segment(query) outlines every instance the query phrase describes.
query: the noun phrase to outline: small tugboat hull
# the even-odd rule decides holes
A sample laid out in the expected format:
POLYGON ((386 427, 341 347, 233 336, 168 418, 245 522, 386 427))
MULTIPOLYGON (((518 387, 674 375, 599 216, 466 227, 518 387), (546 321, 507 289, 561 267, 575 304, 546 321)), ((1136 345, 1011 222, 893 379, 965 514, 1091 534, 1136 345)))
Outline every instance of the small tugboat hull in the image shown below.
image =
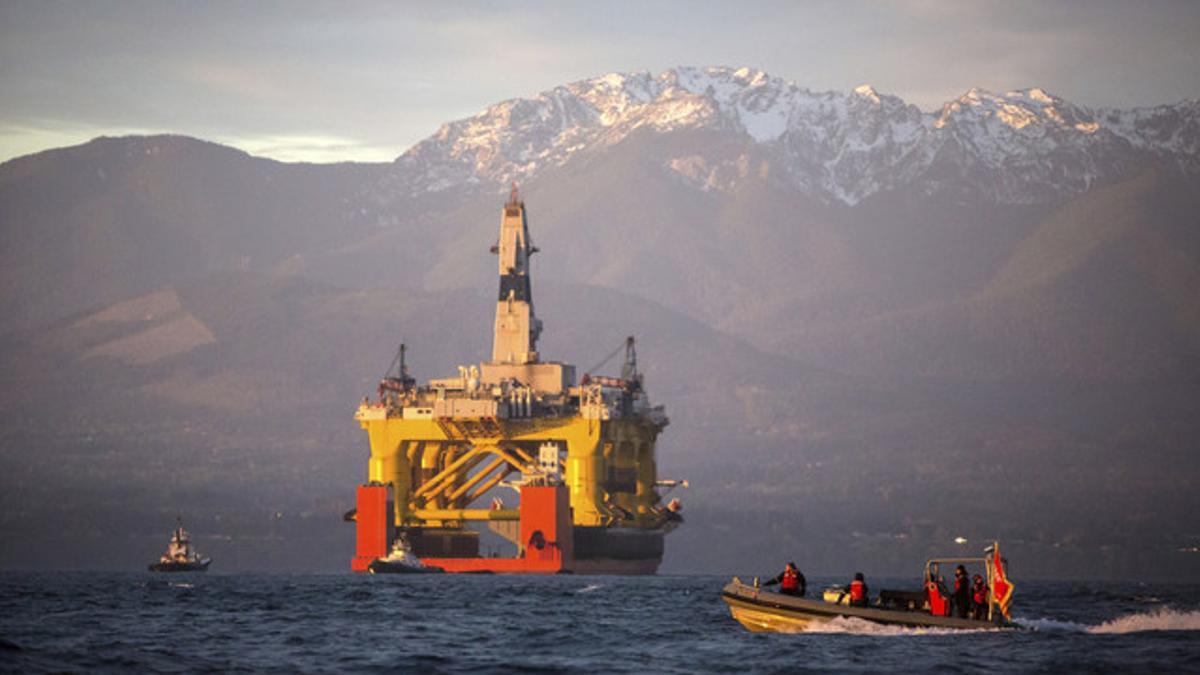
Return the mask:
POLYGON ((445 572, 442 568, 433 566, 415 567, 401 563, 392 563, 381 559, 377 559, 369 564, 368 569, 369 573, 374 574, 440 574, 445 572))
POLYGON ((785 595, 762 590, 746 584, 735 578, 722 590, 722 598, 730 608, 732 617, 749 630, 756 632, 800 632, 812 626, 839 618, 855 618, 881 624, 920 628, 963 629, 974 630, 1013 626, 984 621, 931 615, 920 611, 891 610, 872 607, 854 607, 825 601, 785 595))
POLYGON ((211 562, 211 559, 206 559, 196 562, 161 562, 150 564, 148 567, 149 571, 156 572, 206 572, 211 562))
POLYGON ((183 526, 181 517, 179 518, 175 529, 172 533, 166 552, 162 555, 158 561, 149 565, 148 569, 153 572, 206 572, 212 558, 202 558, 197 552, 192 549, 189 535, 183 526))

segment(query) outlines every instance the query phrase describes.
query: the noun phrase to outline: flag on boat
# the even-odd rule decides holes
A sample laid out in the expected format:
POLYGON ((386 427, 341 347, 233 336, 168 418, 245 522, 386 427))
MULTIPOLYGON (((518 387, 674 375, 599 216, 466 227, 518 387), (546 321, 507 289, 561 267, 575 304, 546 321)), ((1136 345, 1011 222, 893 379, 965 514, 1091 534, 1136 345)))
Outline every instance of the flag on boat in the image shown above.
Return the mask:
POLYGON ((1011 619, 1009 612, 1014 586, 1008 579, 1005 567, 1005 562, 1000 553, 998 541, 991 547, 992 562, 992 590, 993 602, 997 604, 1006 619, 1011 619))

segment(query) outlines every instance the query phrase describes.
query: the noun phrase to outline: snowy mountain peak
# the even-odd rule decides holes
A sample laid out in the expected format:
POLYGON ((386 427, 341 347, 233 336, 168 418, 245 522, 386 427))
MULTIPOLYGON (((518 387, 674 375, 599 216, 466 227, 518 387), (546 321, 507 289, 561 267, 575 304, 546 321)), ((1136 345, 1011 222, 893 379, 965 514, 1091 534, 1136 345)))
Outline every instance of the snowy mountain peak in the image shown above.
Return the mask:
MULTIPOLYGON (((698 129, 740 135, 763 149, 798 191, 826 201, 853 204, 881 190, 908 188, 928 193, 947 189, 947 176, 966 175, 1000 202, 1032 203, 1077 193, 1146 159, 1166 160, 1188 171, 1200 171, 1200 106, 1195 102, 1126 111, 1082 108, 1037 87, 998 93, 975 87, 930 114, 865 84, 849 92, 814 92, 754 68, 680 66, 661 72, 612 73, 559 86, 531 98, 503 101, 469 118, 448 123, 396 160, 388 192, 412 195, 458 188, 506 185, 511 179, 524 181, 583 155, 616 145, 641 128, 659 134, 698 129)), ((663 159, 663 168, 704 189, 725 189, 733 184, 710 179, 723 159, 704 160, 709 173, 698 172, 692 157, 663 159)))
POLYGON ((853 90, 854 93, 877 104, 881 102, 878 92, 869 84, 862 84, 853 90))
POLYGON ((716 66, 701 68, 686 66, 681 66, 665 71, 659 76, 659 80, 676 85, 692 93, 703 93, 713 90, 728 91, 733 88, 760 87, 769 84, 773 80, 763 71, 746 67, 736 69, 723 66, 716 66))
POLYGON ((1062 126, 1070 126, 1080 123, 1091 123, 1091 113, 1065 102, 1061 98, 1051 95, 1039 88, 1010 91, 1004 94, 997 94, 974 87, 957 99, 944 105, 934 124, 937 129, 961 119, 982 119, 993 118, 1016 130, 1038 123, 1062 126))
POLYGON ((1053 103, 1061 100, 1056 97, 1053 97, 1048 94, 1041 88, 1033 88, 1026 91, 1025 93, 1030 99, 1040 101, 1044 103, 1053 103))

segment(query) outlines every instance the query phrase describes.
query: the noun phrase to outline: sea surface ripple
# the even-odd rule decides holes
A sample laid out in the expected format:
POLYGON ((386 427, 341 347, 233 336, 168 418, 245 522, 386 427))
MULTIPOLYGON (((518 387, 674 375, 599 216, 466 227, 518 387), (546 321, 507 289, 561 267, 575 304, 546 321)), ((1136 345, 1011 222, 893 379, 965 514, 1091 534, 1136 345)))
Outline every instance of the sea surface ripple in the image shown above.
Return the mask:
POLYGON ((893 628, 843 620, 803 634, 751 634, 731 619, 718 594, 727 577, 615 577, 405 576, 100 573, 0 573, 0 672, 419 672, 423 673, 542 672, 878 672, 883 671, 1022 672, 1200 672, 1200 585, 1018 582, 1016 618, 1031 630, 951 632, 893 628))

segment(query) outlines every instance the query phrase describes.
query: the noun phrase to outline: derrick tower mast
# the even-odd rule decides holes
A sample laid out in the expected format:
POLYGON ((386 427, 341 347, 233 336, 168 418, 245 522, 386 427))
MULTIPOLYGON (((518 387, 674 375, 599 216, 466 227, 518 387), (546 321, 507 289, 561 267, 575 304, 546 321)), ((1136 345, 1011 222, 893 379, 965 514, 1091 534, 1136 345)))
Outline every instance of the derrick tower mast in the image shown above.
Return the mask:
POLYGON ((543 326, 535 316, 529 270, 530 257, 539 249, 531 245, 526 221, 524 203, 520 200, 517 185, 513 183, 509 201, 505 204, 498 242, 492 251, 498 255, 499 291, 495 320, 492 364, 516 364, 535 363, 539 360, 536 345, 543 326))

